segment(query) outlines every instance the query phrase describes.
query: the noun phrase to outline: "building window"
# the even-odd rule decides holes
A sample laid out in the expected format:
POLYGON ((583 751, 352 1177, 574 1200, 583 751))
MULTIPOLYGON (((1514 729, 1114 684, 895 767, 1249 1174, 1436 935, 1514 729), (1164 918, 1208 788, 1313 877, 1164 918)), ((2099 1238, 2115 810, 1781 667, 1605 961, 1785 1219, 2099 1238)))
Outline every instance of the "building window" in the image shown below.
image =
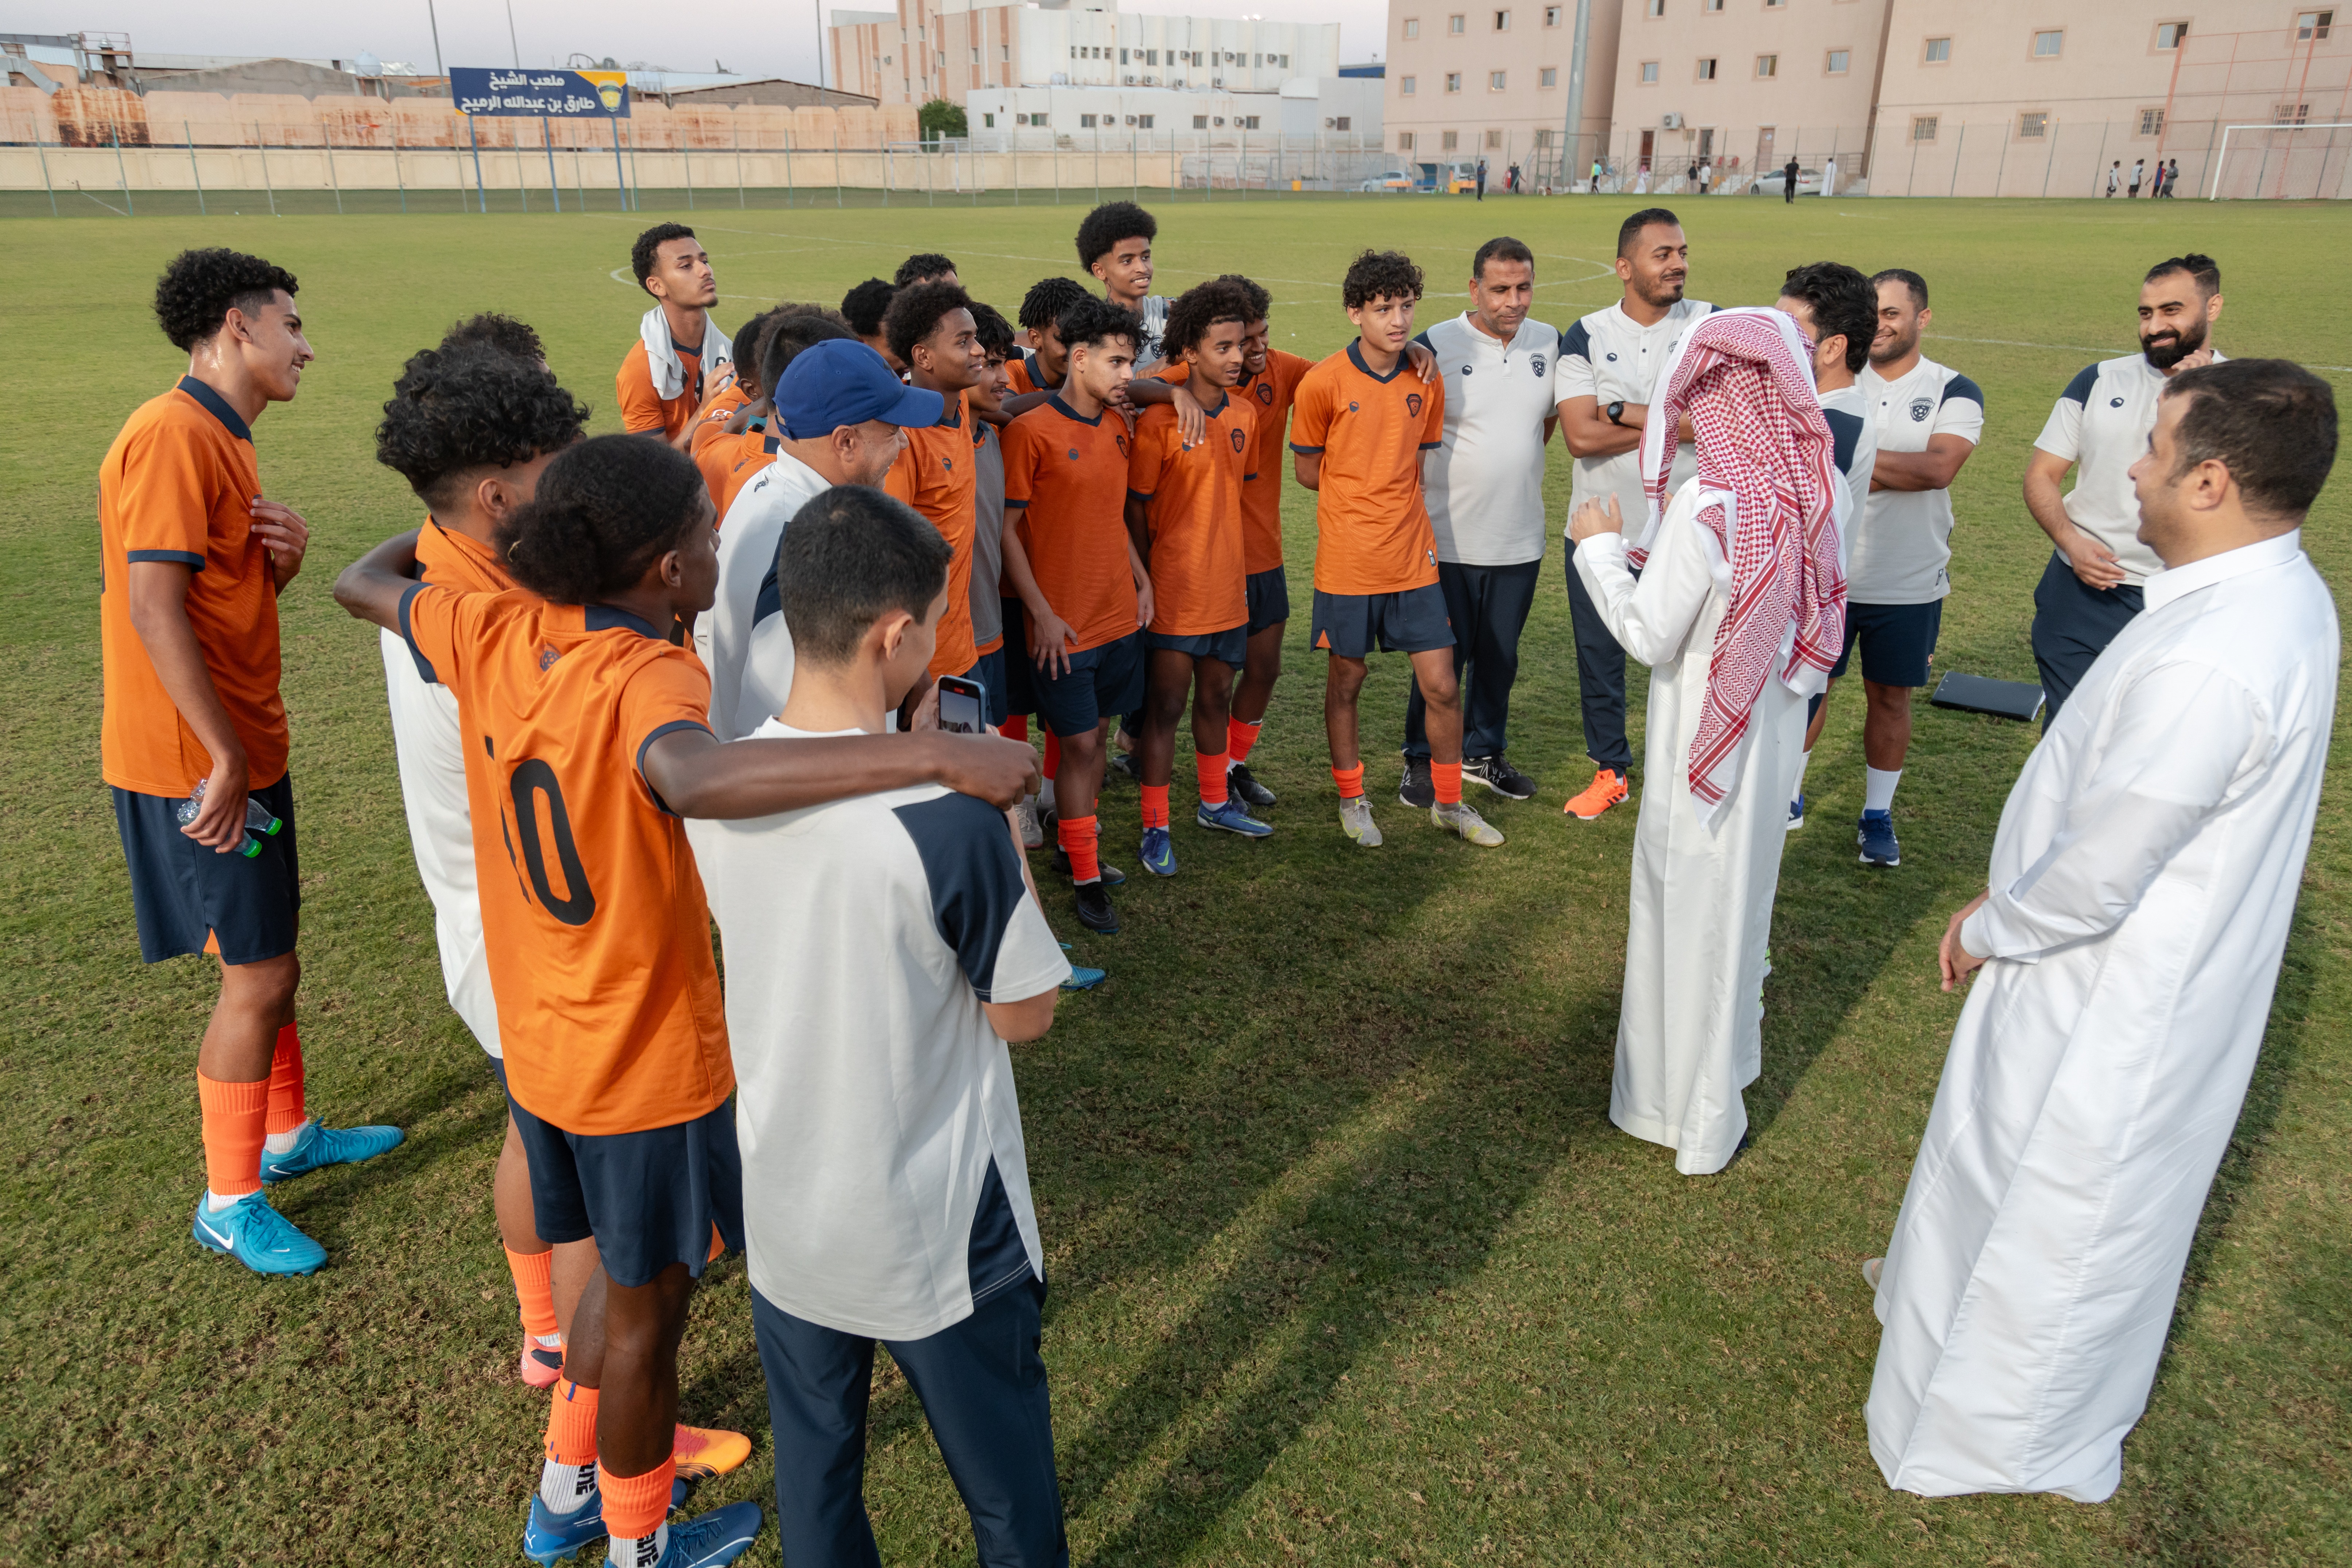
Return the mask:
POLYGON ((1702 11, 1712 14, 1723 12, 1724 7, 1724 0, 1702 0, 1702 11))
POLYGON ((1494 30, 1500 31, 1510 30, 1511 11, 1506 9, 1494 11, 1494 30))
POLYGON ((1487 149, 1499 150, 1504 145, 1502 130, 1496 129, 1489 129, 1485 133, 1485 145, 1487 149))
POLYGON ((1241 122, 1241 129, 1251 130, 1259 129, 1260 117, 1254 115, 1242 118, 1241 122))
POLYGON ((2018 125, 2018 135, 2021 140, 2042 139, 2047 132, 2049 117, 2047 111, 2021 111, 2019 117, 2018 125))
POLYGON ((1139 128, 1148 130, 1154 128, 1155 115, 1147 113, 1136 116, 1136 122, 1139 128))
POLYGON ((1786 4, 1786 0, 1764 0, 1764 8, 1779 8, 1786 4))
POLYGON ((1777 77, 1777 55, 1760 55, 1756 57, 1754 75, 1759 79, 1771 79, 1777 77))
POLYGON ((1120 47, 1118 55, 1119 63, 1124 64, 1131 63, 1129 58, 1130 50, 1125 47, 1120 47))
POLYGON ((1540 68, 1538 78, 1539 88, 1548 89, 1557 88, 1558 82, 1558 68, 1540 68))
POLYGON ((1924 62, 1929 64, 1948 63, 1951 56, 1951 39, 1948 37, 1932 37, 1926 40, 1924 54, 1924 62))
POLYGON ((1444 79, 1444 90, 1448 93, 1458 93, 1461 89, 1461 73, 1446 73, 1444 79))
POLYGON ((1648 17, 1662 17, 1664 14, 1664 0, 1645 0, 1644 12, 1648 17))
POLYGON ((1643 85, 1655 85, 1659 81, 1660 61, 1644 61, 1640 64, 1639 80, 1643 85))
POLYGON ((1401 78, 1400 89, 1402 96, 1414 96, 1417 91, 1417 77, 1410 75, 1401 78))
POLYGON ((1010 58, 1010 51, 1009 45, 1000 46, 1000 61, 1009 63, 1010 58))
POLYGON ((982 113, 983 128, 994 128, 996 116, 992 113, 982 113))
POLYGON ((2280 125, 2300 126, 2307 122, 2310 105, 2306 103, 2294 104, 2282 103, 2276 106, 2273 122, 2280 125))
POLYGON ((1702 58, 1696 62, 1696 79, 1700 81, 1710 81, 1717 79, 1717 60, 1714 58, 1702 58))
POLYGON ((1091 113, 1081 113, 1079 117, 1080 129, 1097 128, 1097 115, 1091 113))
POLYGON ((1456 151, 1458 147, 1458 132, 1447 131, 1442 133, 1442 150, 1447 152, 1456 151))
POLYGON ((2162 23, 2158 26, 2156 37, 2156 47, 2159 50, 2169 50, 2180 47, 2189 33, 2189 24, 2184 21, 2162 23))
POLYGON ((1402 24, 1402 37, 1407 39, 1417 39, 1420 35, 1420 23, 1418 18, 1406 18, 1402 24))
POLYGON ((1535 146, 1539 149, 1549 149, 1555 145, 1556 131, 1552 128, 1545 127, 1537 129, 1535 132, 1535 146))
POLYGON ((1849 72, 1850 52, 1846 50, 1831 50, 1827 55, 1825 67, 1827 74, 1844 75, 1849 72))
POLYGON ((1558 5, 1549 5, 1545 8, 1543 25, 1547 27, 1558 27, 1561 23, 1561 7, 1558 5))
POLYGON ((1334 120, 1334 129, 1342 132, 1348 132, 1352 130, 1350 116, 1339 116, 1334 120))
POLYGON ((2037 59, 2060 58, 2063 51, 2063 29, 2039 30, 2032 36, 2032 57, 2037 59))
POLYGON ((2332 10, 2299 14, 2296 24, 2296 41, 2318 41, 2326 39, 2331 36, 2333 14, 2332 10))
POLYGON ((1192 119, 1194 130, 1208 130, 1208 117, 1204 115, 1194 115, 1192 119))
POLYGON ((1934 142, 1937 138, 1938 119, 1935 116, 1913 117, 1911 123, 1911 141, 1915 142, 1934 142))
POLYGON ((1415 133, 1408 130, 1398 133, 1398 147, 1401 152, 1411 153, 1415 149, 1415 133))
POLYGON ((1504 91, 1507 84, 1507 73, 1503 71, 1490 72, 1489 80, 1489 91, 1504 91))
POLYGON ((1449 16, 1448 31, 1451 36, 1461 36, 1466 33, 1466 16, 1461 13, 1449 16))
POLYGON ((2142 137, 2154 137, 2162 133, 2166 111, 2160 107, 2142 108, 2139 112, 2137 134, 2142 137))

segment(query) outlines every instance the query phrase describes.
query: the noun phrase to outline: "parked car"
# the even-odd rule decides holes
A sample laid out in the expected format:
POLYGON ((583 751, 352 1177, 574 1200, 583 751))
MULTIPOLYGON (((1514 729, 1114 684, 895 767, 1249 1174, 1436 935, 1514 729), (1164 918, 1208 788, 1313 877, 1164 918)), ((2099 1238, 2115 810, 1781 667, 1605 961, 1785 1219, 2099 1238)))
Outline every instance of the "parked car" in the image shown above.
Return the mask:
POLYGON ((1414 177, 1401 170, 1391 170, 1364 180, 1360 186, 1360 192, 1405 192, 1412 190, 1416 184, 1414 177))
MULTIPOLYGON (((1748 194, 1779 196, 1784 195, 1785 167, 1774 167, 1758 174, 1748 186, 1748 194)), ((1821 170, 1801 168, 1796 193, 1801 196, 1820 195, 1822 184, 1821 170)))

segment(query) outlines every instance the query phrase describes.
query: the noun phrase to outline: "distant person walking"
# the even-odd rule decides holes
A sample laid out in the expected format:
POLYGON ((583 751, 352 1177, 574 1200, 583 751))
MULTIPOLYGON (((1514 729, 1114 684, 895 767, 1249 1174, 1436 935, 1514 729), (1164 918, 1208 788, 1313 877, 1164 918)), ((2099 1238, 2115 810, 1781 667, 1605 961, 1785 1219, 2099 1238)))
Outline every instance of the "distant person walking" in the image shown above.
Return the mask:
POLYGON ((1707 194, 1711 181, 1712 174, 1711 164, 1704 156, 1698 166, 1697 174, 1698 190, 1701 195, 1707 194))
POLYGON ((2139 194, 2142 184, 2146 160, 2137 158, 2130 175, 2127 199, 2137 197, 2139 194))
POLYGON ((2116 195, 2120 181, 2120 162, 2112 163, 2106 176, 2105 196, 2111 198, 2116 195))
POLYGON ((1591 174, 1590 194, 1599 194, 1603 169, 1602 160, 1596 156, 1592 163, 1591 174))
POLYGON ((2175 195, 2179 178, 2178 162, 2176 158, 2168 160, 2162 195, 2168 199, 2175 195))
POLYGON ((1821 195, 1825 198, 1834 195, 1836 177, 1836 164, 1833 157, 1825 162, 1822 177, 1821 195))
POLYGON ((1487 180, 1488 170, 1486 162, 1482 157, 1478 162, 1475 168, 1475 200, 1482 202, 1487 180))
POLYGON ((1796 195, 1800 177, 1800 168, 1797 160, 1792 156, 1784 166, 1784 203, 1792 203, 1796 195))

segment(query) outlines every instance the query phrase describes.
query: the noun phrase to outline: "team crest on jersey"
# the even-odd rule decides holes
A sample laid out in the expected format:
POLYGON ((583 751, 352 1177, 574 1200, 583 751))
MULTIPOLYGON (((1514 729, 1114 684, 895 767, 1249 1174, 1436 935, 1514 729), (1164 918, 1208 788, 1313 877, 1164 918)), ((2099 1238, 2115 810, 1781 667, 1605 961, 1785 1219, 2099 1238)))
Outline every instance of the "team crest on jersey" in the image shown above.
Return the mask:
POLYGON ((1416 393, 1408 393, 1406 400, 1409 415, 1418 417, 1423 410, 1423 395, 1416 393))
POLYGON ((1615 363, 1619 357, 1614 352, 1606 353, 1605 358, 1609 363, 1615 363))
POLYGON ((1460 374, 1465 377, 1473 374, 1473 367, 1465 364, 1460 368, 1460 374))
POLYGON ((2110 405, 2111 408, 2122 408, 2125 405, 2125 399, 2119 395, 2111 399, 2110 405))
POLYGON ((1243 432, 1236 428, 1230 432, 1231 442, 1234 449, 1237 454, 1244 451, 1245 440, 1243 432))
POLYGON ((1532 362, 1533 373, 1538 379, 1541 379, 1545 375, 1546 366, 1546 358, 1541 354, 1533 355, 1532 362))
POLYGON ((1928 399, 1922 397, 1914 400, 1910 405, 1910 414, 1915 422, 1925 421, 1932 411, 1932 405, 1928 399))
POLYGON ((1270 382, 1261 380, 1255 390, 1255 395, 1261 403, 1270 406, 1275 398, 1275 391, 1270 382))
POLYGON ((1123 457, 1129 453, 1129 445, 1125 436, 1121 434, 1116 434, 1114 439, 1118 449, 1123 457))
POLYGON ((1078 461, 1080 457, 1079 450, 1074 447, 1068 449, 1068 459, 1074 462, 1078 461))
POLYGON ((551 646, 544 646, 539 653, 537 662, 539 669, 543 673, 550 669, 561 656, 558 650, 551 646))

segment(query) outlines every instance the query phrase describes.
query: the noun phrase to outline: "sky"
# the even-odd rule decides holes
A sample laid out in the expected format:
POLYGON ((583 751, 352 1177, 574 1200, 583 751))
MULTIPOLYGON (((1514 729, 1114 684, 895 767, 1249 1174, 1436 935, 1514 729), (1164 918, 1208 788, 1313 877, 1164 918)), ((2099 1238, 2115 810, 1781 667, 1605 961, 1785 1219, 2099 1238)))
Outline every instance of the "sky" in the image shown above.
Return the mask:
MULTIPOLYGON (((10 31, 66 34, 86 31, 128 33, 135 49, 164 53, 345 58, 364 51, 432 70, 435 51, 426 0, 392 0, 349 13, 309 0, 241 0, 234 6, 191 6, 183 0, 11 0, 7 26, 10 31)), ((716 62, 741 74, 814 80, 819 45, 815 0, 740 7, 646 5, 640 0, 512 0, 513 37, 524 64, 561 63, 574 51, 626 63, 642 60, 678 70, 709 70, 716 62)), ((1134 12, 1341 23, 1343 57, 1350 62, 1372 58, 1382 43, 1386 8, 1381 0, 1126 0, 1120 9, 1134 12)), ((442 58, 448 65, 491 66, 513 63, 504 0, 436 0, 442 58)), ((865 0, 870 9, 887 9, 887 0, 865 0)))

